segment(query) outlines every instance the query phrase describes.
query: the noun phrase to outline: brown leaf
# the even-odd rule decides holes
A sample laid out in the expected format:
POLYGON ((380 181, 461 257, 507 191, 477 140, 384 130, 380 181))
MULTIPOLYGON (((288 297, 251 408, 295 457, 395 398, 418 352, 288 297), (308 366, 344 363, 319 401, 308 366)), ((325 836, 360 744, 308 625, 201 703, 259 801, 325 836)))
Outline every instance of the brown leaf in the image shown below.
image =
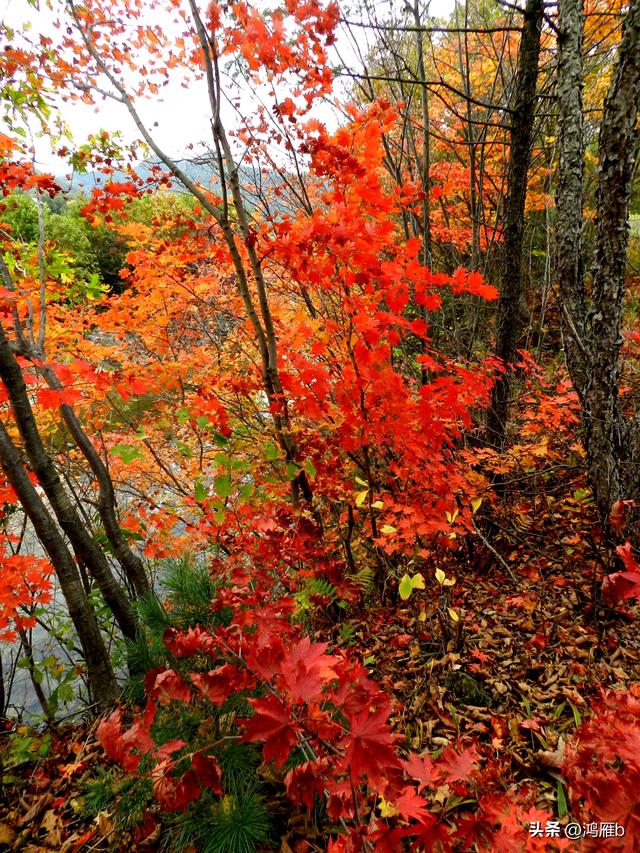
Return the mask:
POLYGON ((0 823, 0 845, 5 845, 10 846, 15 838, 15 832, 8 824, 4 823, 0 823))
POLYGON ((106 812, 103 811, 98 813, 95 819, 99 833, 104 837, 107 838, 114 832, 114 825, 112 820, 106 812))
POLYGON ((44 815, 41 824, 41 830, 45 831, 46 835, 45 839, 48 845, 56 850, 60 849, 62 841, 62 831, 63 825, 60 817, 54 810, 49 810, 44 815))
POLYGON ((51 794, 46 793, 34 801, 29 809, 20 822, 19 826, 26 826, 38 817, 47 807, 51 802, 53 798, 51 794))
POLYGON ((537 752, 535 756, 537 765, 545 769, 557 771, 562 769, 565 759, 564 741, 560 741, 558 747, 555 751, 549 751, 549 750, 537 752))

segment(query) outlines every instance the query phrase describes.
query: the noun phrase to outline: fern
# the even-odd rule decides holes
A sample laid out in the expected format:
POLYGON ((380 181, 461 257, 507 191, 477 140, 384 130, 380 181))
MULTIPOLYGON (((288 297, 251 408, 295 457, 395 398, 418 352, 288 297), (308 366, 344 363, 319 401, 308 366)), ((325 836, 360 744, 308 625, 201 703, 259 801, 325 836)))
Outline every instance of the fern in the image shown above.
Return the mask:
POLYGON ((323 578, 313 578, 307 579, 303 587, 294 596, 300 610, 304 611, 311 609, 313 605, 312 600, 314 598, 325 599, 327 605, 333 604, 337 598, 337 589, 332 583, 323 578))
POLYGON ((361 569, 354 575, 350 578, 363 594, 370 592, 373 587, 374 581, 374 574, 373 570, 369 565, 361 569))

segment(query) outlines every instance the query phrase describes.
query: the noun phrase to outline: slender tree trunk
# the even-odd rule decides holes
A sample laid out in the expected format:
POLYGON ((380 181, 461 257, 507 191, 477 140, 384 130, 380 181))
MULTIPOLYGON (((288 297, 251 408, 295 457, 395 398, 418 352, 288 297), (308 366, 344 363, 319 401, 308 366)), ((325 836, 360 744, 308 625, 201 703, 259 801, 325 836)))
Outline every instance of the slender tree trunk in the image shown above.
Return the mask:
POLYGON ((582 50, 584 17, 583 0, 559 0, 558 71, 557 80, 559 161, 556 203, 556 267, 562 302, 562 330, 568 365, 575 388, 582 399, 586 390, 590 358, 587 348, 586 323, 586 309, 583 278, 583 255, 581 237, 583 212, 584 128, 582 96, 583 86, 583 67, 582 50))
POLYGON ((86 567, 95 580, 107 604, 111 610, 124 636, 130 640, 136 637, 136 621, 129 600, 115 578, 104 554, 93 540, 63 486, 53 463, 44 448, 33 413, 21 369, 12 351, 3 329, 0 323, 0 377, 7 391, 16 423, 20 432, 30 464, 47 496, 62 529, 69 539, 77 557, 86 567))
POLYGON ((37 492, 28 475, 21 458, 3 425, 0 421, 0 464, 8 480, 15 492, 54 568, 82 649, 87 671, 89 684, 93 699, 104 709, 113 704, 117 695, 117 685, 103 639, 99 629, 95 613, 84 590, 76 564, 60 533, 56 524, 37 492))
MULTIPOLYGON (((73 439, 85 458, 95 478, 99 489, 98 510, 106 535, 136 597, 147 593, 151 588, 142 561, 132 550, 123 535, 115 513, 116 503, 115 491, 109 472, 82 426, 73 409, 67 404, 62 404, 61 415, 73 439)), ((47 365, 39 369, 51 388, 61 389, 61 384, 51 366, 47 365)))
POLYGON ((518 57, 518 67, 512 107, 510 134, 510 149, 506 199, 504 208, 500 298, 497 311, 496 354, 502 361, 507 371, 495 384, 487 420, 487 438, 493 446, 502 449, 505 439, 511 383, 509 370, 513 361, 518 340, 522 331, 521 302, 523 298, 522 261, 527 184, 534 124, 541 30, 544 4, 541 0, 527 0, 518 57))
MULTIPOLYGON (((614 502, 625 495, 627 486, 620 463, 625 460, 629 448, 622 425, 619 396, 621 361, 623 300, 629 221, 629 204, 640 139, 637 124, 640 107, 640 1, 633 0, 626 15, 616 71, 605 104, 599 142, 599 167, 596 218, 596 244, 593 271, 593 297, 594 307, 590 328, 593 343, 590 373, 584 395, 586 419, 586 445, 593 489, 601 512, 608 512, 614 502)), ((630 461, 634 493, 637 489, 637 473, 640 462, 637 458, 630 461)))
POLYGON ((617 63, 604 107, 599 143, 599 163, 596 214, 596 238, 591 307, 586 306, 580 245, 583 156, 581 88, 582 84, 581 46, 583 21, 582 0, 560 0, 559 112, 560 158, 557 229, 558 239, 558 279, 563 302, 564 338, 567 361, 581 403, 584 438, 591 484, 602 520, 605 524, 614 503, 621 498, 640 500, 640 412, 630 421, 622 412, 619 394, 621 360, 623 305, 630 197, 640 142, 637 125, 640 108, 640 0, 632 0, 625 19, 617 63))
POLYGON ((422 136, 422 148, 419 165, 420 180, 423 196, 421 205, 422 209, 422 244, 421 261, 424 266, 431 266, 432 261, 431 253, 430 174, 430 123, 429 96, 426 84, 427 79, 424 56, 423 34, 420 30, 422 24, 420 11, 419 0, 414 0, 412 11, 416 31, 415 40, 417 55, 417 65, 418 79, 420 83, 420 106, 423 129, 422 136))
POLYGON ((36 664, 31 639, 27 630, 20 630, 19 635, 28 665, 28 669, 33 688, 46 720, 48 724, 54 723, 54 715, 45 693, 36 673, 36 664))

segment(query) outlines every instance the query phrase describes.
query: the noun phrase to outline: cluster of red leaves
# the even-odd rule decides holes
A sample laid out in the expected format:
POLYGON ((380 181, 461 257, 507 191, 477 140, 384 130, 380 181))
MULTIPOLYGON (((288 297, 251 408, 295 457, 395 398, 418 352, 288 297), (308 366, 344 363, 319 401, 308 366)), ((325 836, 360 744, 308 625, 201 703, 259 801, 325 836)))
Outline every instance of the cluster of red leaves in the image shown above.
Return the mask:
POLYGON ((508 797, 499 791, 503 774, 494 758, 481 754, 476 744, 451 744, 435 757, 408 752, 390 722, 394 710, 390 699, 370 677, 363 665, 338 649, 329 654, 328 645, 311 641, 289 619, 293 603, 287 596, 262 606, 261 597, 238 572, 215 604, 215 608, 233 608, 232 625, 209 630, 197 627, 184 631, 168 629, 163 640, 175 663, 172 669, 147 673, 146 684, 149 700, 144 714, 124 731, 120 710, 101 723, 97 735, 106 752, 129 772, 144 772, 151 777, 155 797, 165 811, 185 810, 206 789, 219 794, 225 782, 210 746, 191 747, 180 739, 157 745, 152 728, 157 706, 200 708, 204 720, 231 698, 243 696, 253 708, 253 716, 234 719, 232 735, 261 745, 264 764, 274 764, 288 797, 294 806, 312 811, 318 797, 324 801, 331 828, 327 849, 339 853, 371 849, 393 853, 408 843, 413 850, 472 849, 504 851, 557 849, 550 839, 529 838, 526 823, 549 817, 533 807, 534 793, 508 797), (452 817, 441 808, 442 799, 477 801, 477 808, 452 817), (294 753, 303 755, 303 761, 284 772, 294 753))
POLYGON ((35 189, 41 193, 48 193, 52 198, 61 190, 51 174, 39 174, 34 171, 33 164, 27 160, 22 160, 23 152, 21 147, 15 138, 0 132, 0 186, 5 197, 18 190, 25 191, 35 189))
POLYGON ((603 581, 602 588, 604 601, 611 605, 630 599, 640 600, 640 565, 636 560, 632 551, 631 544, 628 540, 624 545, 617 546, 616 552, 624 564, 626 570, 613 573, 606 576, 603 581))
POLYGON ((35 625, 35 619, 28 614, 35 605, 48 603, 51 599, 51 588, 50 577, 53 568, 47 560, 29 555, 15 554, 3 554, 0 558, 2 569, 0 573, 0 642, 13 642, 16 638, 16 630, 27 630, 35 625))
MULTIPOLYGON (((565 772, 569 781, 572 802, 582 822, 615 822, 625 828, 625 836, 607 841, 607 850, 625 851, 629 853, 637 848, 637 841, 640 836, 640 697, 630 692, 611 691, 603 696, 590 719, 581 726, 567 750, 565 772)), ((588 839, 584 839, 584 850, 602 850, 602 841, 594 840, 591 847, 588 839)))

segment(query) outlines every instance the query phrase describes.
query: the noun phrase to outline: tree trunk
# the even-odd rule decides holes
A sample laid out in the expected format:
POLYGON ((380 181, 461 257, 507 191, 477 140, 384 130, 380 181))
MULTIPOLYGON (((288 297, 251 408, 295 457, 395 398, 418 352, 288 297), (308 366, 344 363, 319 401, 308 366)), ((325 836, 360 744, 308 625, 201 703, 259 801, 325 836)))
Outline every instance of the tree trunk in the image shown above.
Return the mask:
POLYGON ((3 424, 0 421, 0 464, 8 480, 15 492, 54 568, 84 655, 92 698, 104 709, 113 704, 117 695, 117 685, 103 639, 99 629, 95 613, 84 590, 76 564, 59 531, 55 522, 38 494, 29 477, 22 461, 3 424))
POLYGON ((136 620, 128 598, 118 583, 104 554, 92 539, 76 509, 70 500, 61 482, 54 465, 44 448, 33 413, 21 369, 11 349, 3 329, 0 323, 0 377, 7 391, 16 423, 20 432, 30 464, 47 496, 62 529, 69 539, 77 557, 92 575, 124 636, 130 640, 136 637, 136 620))
POLYGON ((556 203, 556 267, 562 302, 562 330, 568 365, 574 385, 581 399, 586 391, 590 357, 587 348, 585 298, 583 280, 583 260, 581 236, 583 212, 583 183, 585 146, 582 97, 583 85, 583 66, 582 51, 584 16, 583 0, 559 0, 558 65, 557 87, 559 164, 556 203))
POLYGON ((581 264, 579 239, 582 186, 583 153, 581 100, 579 94, 582 82, 581 37, 583 22, 582 0, 560 0, 559 120, 560 132, 560 179, 558 197, 558 275, 565 323, 564 336, 567 361, 582 407, 582 417, 590 480, 601 517, 605 524, 614 503, 621 498, 640 499, 640 414, 630 422, 622 412, 619 395, 621 360, 623 305, 630 197, 640 141, 637 124, 640 107, 640 0, 633 0, 626 15, 617 63, 604 107, 599 143, 599 164, 595 228, 596 240, 593 269, 592 306, 587 310, 581 264))
MULTIPOLYGON (((142 561, 132 550, 124 537, 116 516, 116 501, 114 488, 109 472, 82 426, 73 409, 67 404, 62 404, 60 412, 72 437, 85 458, 95 478, 99 490, 98 503, 98 511, 104 527, 106 535, 125 574, 133 593, 137 597, 150 591, 150 585, 142 561)), ((51 388, 60 390, 62 386, 51 366, 48 365, 40 368, 42 374, 51 388)))
MULTIPOLYGON (((624 461, 628 450, 619 401, 619 384, 621 361, 623 302, 629 221, 629 205, 639 143, 637 121, 640 108, 640 1, 633 0, 625 19, 617 66, 605 104, 599 142, 599 167, 596 218, 596 244, 593 271, 593 313, 590 326, 592 345, 591 369, 584 395, 586 446, 594 495, 602 513, 608 513, 613 503, 627 494, 620 463, 624 461)), ((637 469, 640 461, 629 460, 631 467, 637 469)))
POLYGON ((541 0, 527 0, 518 57, 518 65, 511 117, 509 165, 503 223, 503 235, 500 297, 497 310, 496 354, 503 362, 507 372, 495 383, 487 419, 487 438, 492 445, 500 449, 504 446, 511 382, 509 371, 523 326, 520 307, 523 297, 522 274, 522 257, 528 172, 531 156, 542 21, 544 4, 541 0))

